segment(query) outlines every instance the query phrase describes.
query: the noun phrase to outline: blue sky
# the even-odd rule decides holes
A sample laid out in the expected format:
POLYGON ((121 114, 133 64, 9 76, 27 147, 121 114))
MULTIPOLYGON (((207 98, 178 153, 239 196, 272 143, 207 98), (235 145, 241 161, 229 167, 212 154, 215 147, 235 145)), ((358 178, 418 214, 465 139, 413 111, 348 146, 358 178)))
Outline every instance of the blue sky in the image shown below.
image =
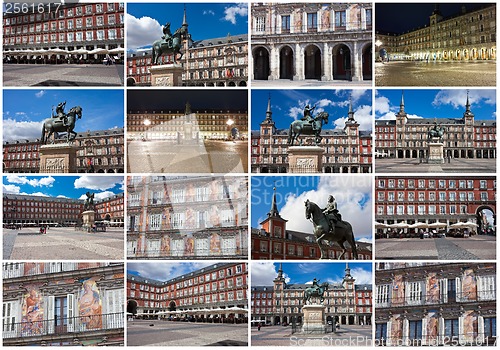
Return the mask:
POLYGON ((202 268, 217 263, 213 261, 201 261, 199 262, 172 263, 170 262, 128 262, 127 267, 127 273, 130 274, 146 278, 150 278, 162 282, 202 268))
POLYGON ((371 130, 373 121, 372 116, 372 90, 355 89, 351 90, 346 89, 340 90, 280 90, 254 89, 252 92, 252 117, 251 130, 259 130, 261 122, 265 119, 269 95, 271 95, 271 105, 272 117, 275 122, 278 129, 288 129, 292 121, 303 118, 303 110, 306 104, 312 106, 317 104, 314 114, 324 111, 329 112, 329 129, 344 128, 349 109, 349 98, 352 98, 353 109, 355 118, 360 124, 360 130, 371 130))
MULTIPOLYGON (((292 284, 296 283, 303 284, 312 284, 312 279, 317 278, 321 282, 340 283, 345 275, 345 270, 346 266, 345 262, 330 262, 326 263, 312 262, 303 262, 301 263, 283 263, 282 268, 285 279, 287 283, 292 284)), ((251 286, 273 286, 273 281, 276 277, 279 269, 279 263, 271 262, 251 262, 251 286)), ((349 262, 349 267, 351 270, 351 276, 356 279, 355 284, 372 284, 372 263, 353 263, 349 262)))
POLYGON ((52 111, 61 102, 67 101, 65 111, 66 113, 71 108, 78 105, 82 107, 82 118, 77 120, 75 130, 76 132, 104 130, 118 127, 123 129, 124 123, 124 94, 123 90, 104 89, 100 90, 70 89, 63 90, 55 89, 45 90, 4 90, 3 95, 3 141, 33 139, 40 138, 43 121, 51 117, 52 111))
POLYGON ((56 197, 78 199, 85 199, 87 190, 95 194, 95 199, 101 199, 109 197, 115 194, 124 193, 124 181, 123 176, 22 176, 15 174, 3 176, 3 193, 41 196, 50 197, 56 197))
MULTIPOLYGON (((445 90, 425 89, 409 89, 404 91, 405 110, 410 118, 462 118, 465 108, 467 93, 467 89, 449 89, 445 90)), ((471 105, 471 110, 475 115, 475 120, 492 120, 496 119, 496 92, 492 89, 471 89, 469 92, 469 101, 471 105)), ((392 120, 395 119, 395 114, 399 111, 402 93, 401 89, 380 89, 376 91, 375 104, 375 115, 376 119, 392 120)))
POLYGON ((266 218, 272 203, 274 181, 276 181, 276 193, 278 209, 282 218, 288 220, 286 229, 312 233, 312 225, 305 217, 305 210, 304 203, 306 198, 324 208, 331 193, 336 199, 339 210, 345 220, 350 222, 353 227, 354 235, 356 240, 371 241, 373 207, 372 194, 372 182, 369 175, 353 176, 338 175, 334 177, 328 176, 253 176, 251 180, 251 227, 260 228, 259 223, 266 218))
POLYGON ((133 50, 144 47, 150 47, 152 43, 163 35, 162 31, 162 27, 167 22, 171 22, 171 31, 172 33, 182 25, 184 10, 184 5, 186 8, 186 14, 188 26, 188 30, 195 42, 200 40, 225 37, 230 33, 232 35, 248 33, 248 5, 244 3, 191 3, 128 3, 127 8, 127 48, 133 50))

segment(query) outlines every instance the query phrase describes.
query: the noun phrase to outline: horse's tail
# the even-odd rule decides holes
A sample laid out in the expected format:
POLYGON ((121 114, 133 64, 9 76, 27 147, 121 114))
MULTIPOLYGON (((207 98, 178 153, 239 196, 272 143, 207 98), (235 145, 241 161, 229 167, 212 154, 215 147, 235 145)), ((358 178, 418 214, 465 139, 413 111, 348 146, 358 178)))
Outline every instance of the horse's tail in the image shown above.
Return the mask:
POLYGON ((41 144, 44 144, 45 142, 45 132, 46 134, 45 121, 42 126, 42 132, 40 140, 41 140, 41 144))
POLYGON ((347 227, 347 236, 349 244, 351 245, 353 257, 356 260, 358 260, 358 256, 356 242, 355 240, 353 231, 352 226, 349 222, 345 221, 344 222, 347 227))

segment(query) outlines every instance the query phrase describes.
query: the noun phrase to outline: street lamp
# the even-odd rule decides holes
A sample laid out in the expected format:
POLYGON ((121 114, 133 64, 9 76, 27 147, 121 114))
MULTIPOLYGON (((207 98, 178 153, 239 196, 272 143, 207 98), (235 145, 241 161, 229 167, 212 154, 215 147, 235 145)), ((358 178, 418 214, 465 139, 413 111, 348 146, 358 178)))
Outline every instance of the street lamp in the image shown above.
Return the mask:
MULTIPOLYGON (((148 119, 144 119, 143 124, 145 125, 143 126, 149 127, 151 125, 151 121, 148 119)), ((144 137, 143 135, 143 141, 144 141, 148 138, 146 137, 144 137)), ((146 132, 148 131, 147 129, 146 132)), ((147 136, 147 132, 146 135, 147 136)))
POLYGON ((228 119, 226 123, 228 125, 229 133, 229 139, 233 138, 232 137, 232 132, 231 128, 234 123, 235 122, 231 119, 228 119))

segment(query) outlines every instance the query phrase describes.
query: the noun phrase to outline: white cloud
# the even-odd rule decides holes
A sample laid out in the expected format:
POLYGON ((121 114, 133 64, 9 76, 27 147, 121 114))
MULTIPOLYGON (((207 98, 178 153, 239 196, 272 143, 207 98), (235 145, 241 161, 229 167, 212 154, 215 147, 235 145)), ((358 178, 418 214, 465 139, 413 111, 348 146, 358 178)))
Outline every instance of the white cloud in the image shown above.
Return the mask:
POLYGON ((40 90, 39 92, 35 93, 35 95, 38 99, 39 98, 43 97, 46 93, 46 91, 44 90, 40 90))
MULTIPOLYGON (((432 103, 435 106, 446 105, 450 105, 456 109, 464 109, 465 111, 465 106, 467 98, 467 91, 461 89, 459 90, 442 90, 437 93, 432 103)), ((476 104, 484 104, 495 105, 496 101, 496 91, 489 89, 487 90, 469 90, 469 101, 471 105, 476 104)))
POLYGON ((28 179, 26 176, 22 176, 9 174, 10 175, 6 175, 6 178, 9 183, 24 184, 22 185, 27 184, 34 187, 52 187, 53 183, 55 182, 55 178, 52 177, 52 176, 37 178, 28 179))
POLYGON ((246 3, 242 3, 234 6, 226 7, 224 11, 225 16, 224 20, 231 22, 232 24, 236 24, 237 20, 237 16, 245 17, 246 20, 248 13, 248 8, 246 3))
POLYGON ((29 140, 38 139, 41 137, 41 132, 43 124, 43 121, 39 122, 29 121, 17 121, 11 118, 3 120, 3 141, 29 140))
POLYGON ((84 188, 94 190, 99 190, 103 191, 114 187, 118 184, 123 184, 123 177, 115 176, 81 176, 75 180, 74 184, 75 188, 84 188))
POLYGON ((139 19, 129 14, 126 14, 127 32, 127 45, 128 49, 135 49, 146 46, 151 46, 154 41, 160 39, 163 34, 162 30, 162 26, 157 20, 150 17, 142 17, 139 19))
POLYGON ((212 10, 204 10, 203 13, 203 15, 213 15, 211 16, 215 15, 215 12, 212 10))
POLYGON ((136 263, 138 262, 131 262, 127 264, 127 270, 132 270, 138 272, 141 277, 146 278, 150 278, 159 281, 166 281, 175 277, 177 277, 213 264, 213 262, 180 263, 148 262, 136 263))
MULTIPOLYGON (((273 263, 274 262, 268 261, 270 262, 253 262, 251 266, 251 286, 273 286, 273 281, 277 276, 278 273, 276 268, 273 263)), ((289 283, 290 279, 286 273, 283 273, 283 277, 285 278, 285 282, 289 283)))
MULTIPOLYGON (((373 125, 372 124, 372 110, 371 106, 367 105, 363 105, 358 107, 358 108, 354 110, 354 118, 360 125, 358 130, 372 130, 373 125)), ((345 117, 339 118, 334 121, 335 128, 342 129, 345 127, 345 123, 347 120, 347 116, 345 117)))
POLYGON ((381 96, 377 94, 375 98, 374 109, 375 107, 375 112, 378 114, 384 114, 388 113, 391 109, 391 107, 390 102, 388 98, 384 96, 381 96))
POLYGON ((20 192, 20 187, 15 185, 13 185, 3 184, 3 193, 12 194, 19 194, 20 192))
POLYGON ((321 179, 317 189, 304 192, 299 192, 299 187, 296 193, 289 193, 285 199, 285 203, 280 210, 280 215, 287 220, 287 229, 301 232, 312 233, 313 227, 311 223, 305 217, 305 211, 304 202, 308 199, 317 204, 323 209, 326 205, 329 194, 334 195, 337 202, 339 211, 342 215, 343 219, 351 223, 355 239, 366 238, 371 237, 372 225, 372 215, 371 181, 369 176, 352 176, 346 177, 342 177, 326 177, 321 179))
POLYGON ((365 270, 362 268, 357 267, 351 269, 351 274, 356 280, 356 284, 372 284, 372 272, 365 270))
POLYGON ((55 197, 58 198, 64 198, 69 199, 69 197, 63 195, 59 195, 55 197))
MULTIPOLYGON (((49 197, 48 195, 41 192, 34 192, 36 193, 31 193, 27 195, 36 196, 45 197, 49 197)), ((24 194, 26 193, 21 193, 24 194)))

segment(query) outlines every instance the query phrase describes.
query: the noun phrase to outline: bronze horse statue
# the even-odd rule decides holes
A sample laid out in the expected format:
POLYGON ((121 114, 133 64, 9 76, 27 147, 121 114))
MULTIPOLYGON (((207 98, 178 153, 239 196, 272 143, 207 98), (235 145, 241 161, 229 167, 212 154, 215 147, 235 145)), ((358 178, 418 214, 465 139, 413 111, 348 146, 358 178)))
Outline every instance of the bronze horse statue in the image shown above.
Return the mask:
POLYGON ((346 221, 338 221, 334 227, 331 227, 328 219, 319 206, 313 202, 306 200, 305 205, 306 210, 305 213, 308 220, 312 220, 314 226, 314 230, 313 232, 321 252, 320 259, 328 259, 327 252, 327 246, 322 243, 323 239, 332 242, 337 242, 343 250, 342 254, 338 258, 339 260, 345 256, 347 249, 344 244, 347 241, 351 247, 354 259, 358 260, 357 248, 351 224, 346 221))
POLYGON ((296 140, 299 140, 299 145, 302 145, 302 139, 298 139, 301 134, 307 135, 314 135, 316 146, 321 142, 322 138, 320 134, 323 124, 328 124, 328 118, 329 114, 326 112, 320 112, 313 119, 312 123, 307 121, 297 120, 291 123, 289 130, 288 141, 288 145, 292 146, 296 140))
POLYGON ((82 109, 79 105, 71 108, 69 112, 66 114, 67 122, 65 126, 62 119, 58 118, 48 118, 44 120, 42 128, 41 144, 46 144, 47 142, 54 133, 66 132, 66 138, 68 143, 76 138, 77 133, 73 131, 76 123, 76 119, 80 119, 82 115, 82 109), (45 136, 47 132, 49 135, 45 136))
POLYGON ((428 132, 428 139, 439 138, 442 142, 445 131, 445 128, 439 125, 435 124, 434 125, 428 132))
POLYGON ((311 301, 312 296, 313 297, 317 297, 321 299, 320 300, 321 304, 324 300, 324 294, 327 289, 328 291, 328 284, 329 283, 325 282, 321 284, 322 285, 309 287, 304 290, 304 304, 306 304, 311 301))
POLYGON ((179 60, 182 59, 183 53, 181 52, 182 44, 182 38, 188 35, 183 26, 174 32, 171 37, 171 44, 164 39, 160 39, 153 42, 152 49, 153 64, 156 65, 160 64, 160 57, 165 54, 172 54, 173 56, 174 63, 177 63, 177 54, 180 54, 179 60))

